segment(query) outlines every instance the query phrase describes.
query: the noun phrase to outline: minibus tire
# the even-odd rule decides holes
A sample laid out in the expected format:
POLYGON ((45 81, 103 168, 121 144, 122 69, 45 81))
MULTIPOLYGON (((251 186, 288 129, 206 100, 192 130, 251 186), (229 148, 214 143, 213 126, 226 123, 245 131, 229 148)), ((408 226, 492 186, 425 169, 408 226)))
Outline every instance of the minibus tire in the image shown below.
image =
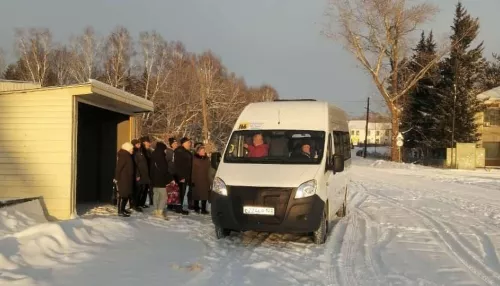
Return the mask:
POLYGON ((347 188, 346 186, 345 198, 344 196, 344 201, 341 207, 337 212, 337 217, 341 218, 346 216, 347 214, 347 188))
POLYGON ((315 231, 314 231, 312 235, 313 237, 313 242, 318 245, 324 244, 326 242, 326 238, 328 230, 327 216, 326 207, 325 207, 319 228, 315 231))
POLYGON ((226 237, 229 236, 231 231, 227 229, 225 229, 217 225, 215 225, 215 234, 217 239, 221 239, 226 237))

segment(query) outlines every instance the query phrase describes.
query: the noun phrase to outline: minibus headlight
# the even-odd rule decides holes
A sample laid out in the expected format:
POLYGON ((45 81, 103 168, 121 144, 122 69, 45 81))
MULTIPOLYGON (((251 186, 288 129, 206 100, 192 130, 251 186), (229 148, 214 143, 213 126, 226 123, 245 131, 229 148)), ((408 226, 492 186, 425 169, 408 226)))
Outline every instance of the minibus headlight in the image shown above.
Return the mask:
POLYGON ((316 185, 316 180, 311 180, 302 184, 298 187, 296 192, 295 199, 304 198, 312 196, 316 193, 316 189, 317 183, 316 185))
POLYGON ((227 193, 227 188, 223 180, 218 177, 214 179, 213 184, 212 190, 217 193, 223 196, 227 196, 228 192, 227 193))

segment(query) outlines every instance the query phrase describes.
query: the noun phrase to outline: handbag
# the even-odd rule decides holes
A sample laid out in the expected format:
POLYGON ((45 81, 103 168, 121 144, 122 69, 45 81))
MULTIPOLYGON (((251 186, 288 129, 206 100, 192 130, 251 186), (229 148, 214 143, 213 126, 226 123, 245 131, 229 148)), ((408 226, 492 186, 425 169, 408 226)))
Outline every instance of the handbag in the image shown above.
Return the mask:
POLYGON ((179 185, 174 182, 175 183, 170 183, 170 184, 166 186, 167 198, 167 205, 179 205, 180 203, 180 194, 179 185))

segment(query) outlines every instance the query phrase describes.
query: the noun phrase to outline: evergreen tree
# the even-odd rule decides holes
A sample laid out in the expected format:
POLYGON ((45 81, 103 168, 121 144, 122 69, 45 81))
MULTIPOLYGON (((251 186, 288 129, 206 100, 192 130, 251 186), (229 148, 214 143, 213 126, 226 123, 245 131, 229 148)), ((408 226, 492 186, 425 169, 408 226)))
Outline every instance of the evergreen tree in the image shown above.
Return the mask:
POLYGON ((439 89, 442 98, 441 107, 445 111, 438 120, 440 121, 440 136, 442 136, 441 147, 450 147, 453 134, 456 142, 466 142, 470 143, 477 142, 478 137, 475 119, 476 114, 482 109, 481 103, 476 97, 480 90, 479 81, 485 66, 485 62, 482 55, 483 49, 483 42, 471 49, 471 45, 478 35, 479 31, 479 22, 478 18, 472 18, 463 6, 460 1, 456 6, 455 18, 452 28, 450 55, 440 63, 441 79, 439 89), (453 118, 454 116, 455 128, 454 133, 452 132, 453 118))
POLYGON ((500 55, 498 54, 493 54, 493 60, 488 62, 484 72, 484 76, 481 78, 480 82, 482 90, 483 91, 489 90, 500 86, 500 55))
MULTIPOLYGON (((439 114, 440 98, 435 88, 439 80, 439 69, 436 67, 430 69, 416 85, 408 95, 404 110, 403 123, 403 128, 408 131, 405 137, 406 141, 405 146, 410 148, 421 147, 425 151, 436 146, 436 142, 439 138, 436 138, 437 114, 439 114)), ((409 67, 412 73, 417 73, 436 57, 436 44, 434 40, 432 31, 426 38, 424 32, 422 32, 420 40, 416 47, 409 67)))

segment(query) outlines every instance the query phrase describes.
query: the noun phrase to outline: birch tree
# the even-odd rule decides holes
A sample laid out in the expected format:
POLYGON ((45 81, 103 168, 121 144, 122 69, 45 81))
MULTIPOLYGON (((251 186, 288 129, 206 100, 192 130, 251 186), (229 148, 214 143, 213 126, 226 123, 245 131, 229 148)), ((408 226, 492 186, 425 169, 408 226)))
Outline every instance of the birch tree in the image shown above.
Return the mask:
POLYGON ((97 67, 99 60, 99 52, 102 47, 102 41, 97 36, 93 28, 88 27, 84 29, 82 36, 73 37, 70 41, 70 49, 73 56, 71 63, 70 75, 76 83, 83 83, 87 82, 91 79, 97 77, 97 67))
POLYGON ((131 69, 131 61, 135 53, 133 44, 133 40, 129 32, 126 28, 120 26, 110 33, 106 40, 104 47, 103 59, 104 69, 104 78, 107 83, 115 87, 125 89, 128 76, 130 75, 131 69))
POLYGON ((71 73, 72 68, 71 66, 74 58, 72 53, 68 49, 66 46, 61 45, 58 47, 53 49, 49 57, 50 64, 51 68, 50 70, 55 81, 55 84, 59 86, 67 85, 75 82, 72 80, 71 73))
POLYGON ((48 29, 37 29, 33 28, 28 30, 24 29, 16 29, 16 41, 15 48, 20 57, 20 61, 27 74, 23 74, 24 80, 28 80, 45 86, 49 68, 49 57, 52 47, 52 35, 48 29))

